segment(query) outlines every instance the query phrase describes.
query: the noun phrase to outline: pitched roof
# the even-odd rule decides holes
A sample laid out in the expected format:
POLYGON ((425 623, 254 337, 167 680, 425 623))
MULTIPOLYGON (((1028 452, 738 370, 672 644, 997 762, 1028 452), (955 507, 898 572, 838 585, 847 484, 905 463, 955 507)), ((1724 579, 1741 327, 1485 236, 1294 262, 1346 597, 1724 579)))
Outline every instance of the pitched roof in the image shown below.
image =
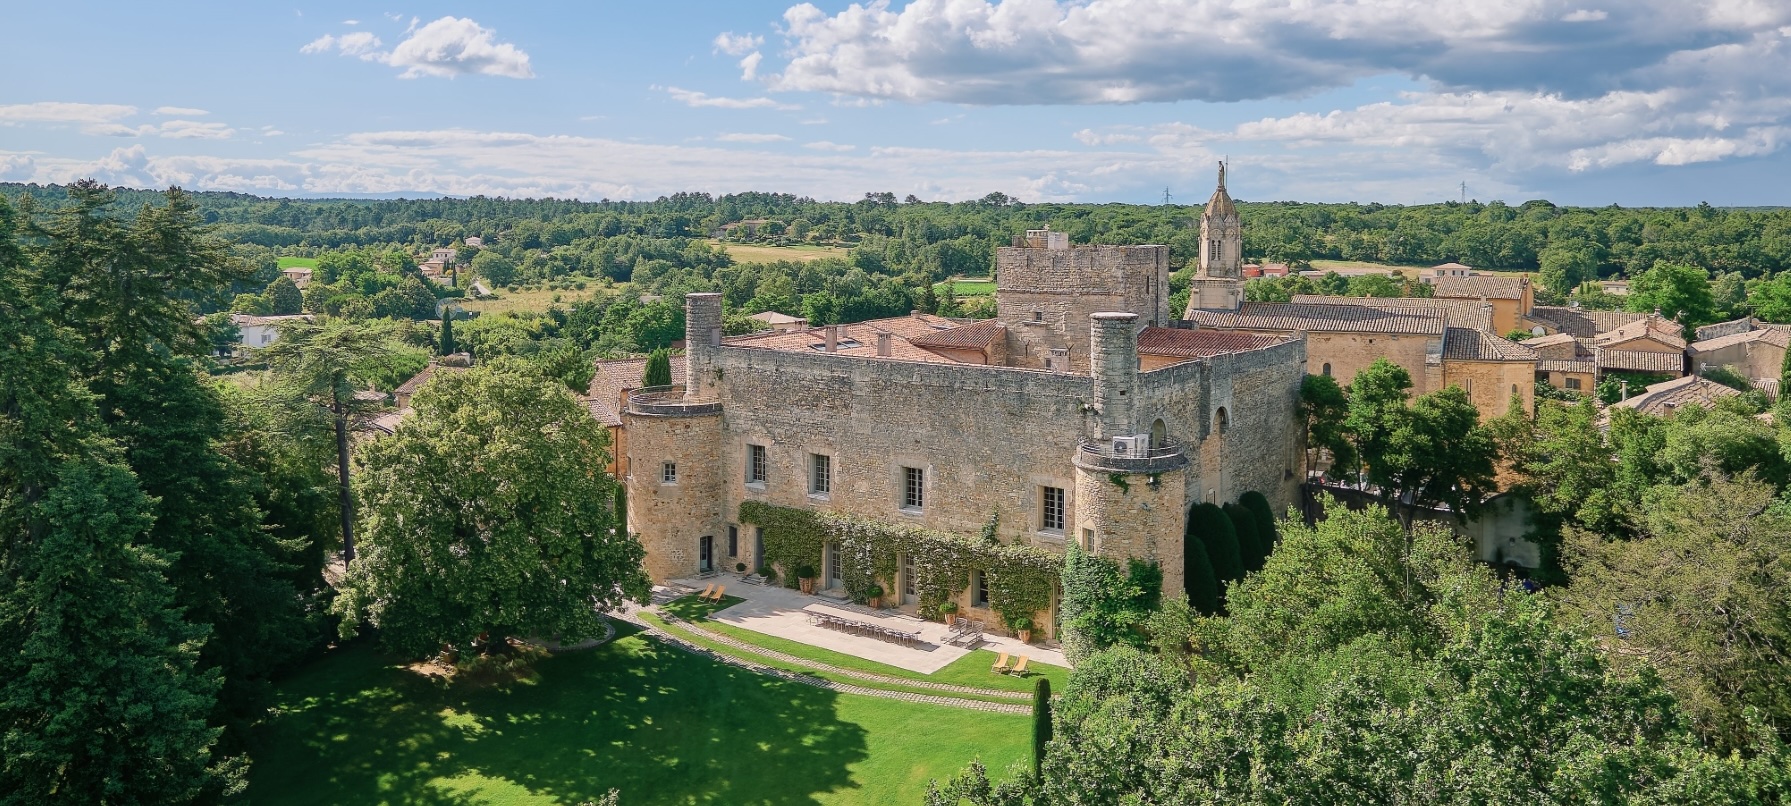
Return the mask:
POLYGON ((1526 281, 1523 276, 1497 275, 1471 275, 1467 276, 1446 276, 1437 278, 1434 284, 1436 298, 1504 299, 1521 299, 1526 281))
POLYGON ((802 318, 783 314, 775 311, 766 311, 752 314, 749 318, 772 325, 791 324, 808 321, 802 318))
POLYGON ((1389 298, 1318 295, 1293 295, 1292 302, 1300 304, 1341 305, 1356 305, 1388 311, 1442 316, 1450 327, 1467 327, 1491 330, 1491 307, 1477 300, 1406 297, 1389 298))
POLYGON ((1764 328, 1757 330, 1752 330, 1700 340, 1689 345, 1687 349, 1694 354, 1708 352, 1750 342, 1760 342, 1782 348, 1791 345, 1791 331, 1777 328, 1764 328))
POLYGON ((1682 374, 1684 371, 1685 358, 1683 354, 1611 349, 1596 349, 1595 359, 1599 367, 1603 369, 1682 374))
POLYGON ((1538 372, 1555 372, 1595 374, 1598 367, 1595 361, 1588 359, 1575 359, 1571 360, 1559 359, 1543 359, 1538 361, 1537 366, 1538 372))
MULTIPOLYGON (((934 335, 959 327, 961 323, 947 318, 915 312, 909 315, 836 326, 836 355, 874 359, 915 361, 938 363, 960 363, 951 358, 915 345, 909 340, 934 335), (891 334, 889 356, 877 356, 877 333, 891 334)), ((811 328, 803 330, 780 332, 766 332, 724 339, 723 346, 798 352, 822 353, 825 347, 825 328, 811 328)))
POLYGON ((986 349, 995 342, 1005 337, 1006 327, 999 320, 989 319, 929 333, 924 333, 909 338, 910 343, 919 347, 953 349, 986 349))
POLYGON ((1577 342, 1576 338, 1570 334, 1562 333, 1556 333, 1523 340, 1521 343, 1532 348, 1540 348, 1565 344, 1572 344, 1577 342))
MULTIPOLYGON (((646 362, 645 358, 596 361, 596 371, 587 389, 585 400, 587 408, 598 421, 609 426, 618 426, 622 424, 620 416, 623 394, 628 390, 640 388, 646 362)), ((671 374, 675 383, 681 382, 684 372, 685 357, 682 353, 670 355, 671 374)))
POLYGON ((313 321, 313 316, 306 314, 263 316, 244 314, 231 314, 230 319, 231 323, 237 327, 278 325, 286 322, 299 321, 309 322, 313 321))
POLYGON ((1741 394, 1738 390, 1698 376, 1693 375, 1650 385, 1642 393, 1613 404, 1612 407, 1631 408, 1641 413, 1656 416, 1665 416, 1684 406, 1693 405, 1708 407, 1720 399, 1741 394))
POLYGON ((1614 345, 1638 339, 1647 339, 1680 349, 1686 348, 1682 327, 1679 323, 1649 313, 1643 319, 1627 323, 1609 331, 1598 334, 1593 342, 1595 346, 1614 345))
POLYGON ((1444 343, 1444 360, 1501 361, 1514 361, 1535 362, 1539 358, 1536 350, 1479 329, 1448 327, 1444 343))
POLYGON ((417 373, 394 390, 394 395, 406 399, 413 395, 433 377, 437 371, 457 372, 465 371, 467 367, 442 364, 433 360, 417 373))
POLYGON ((1626 311, 1602 311, 1560 306, 1534 306, 1526 317, 1535 322, 1562 333, 1566 333, 1581 338, 1590 338, 1629 323, 1645 318, 1646 314, 1626 311))
POLYGON ((1728 321, 1699 326, 1694 331, 1694 341, 1703 341, 1729 335, 1748 332, 1754 329, 1754 319, 1750 316, 1728 321))
POLYGON ((1218 330, 1206 328, 1189 329, 1179 328, 1145 327, 1138 336, 1138 352, 1142 355, 1164 356, 1182 358, 1200 358, 1261 348, 1286 341, 1285 336, 1268 336, 1242 332, 1218 330))
POLYGON ((1444 316, 1436 312, 1417 313, 1400 310, 1388 310, 1362 305, 1246 302, 1236 311, 1192 311, 1192 320, 1202 327, 1237 330, 1340 332, 1361 332, 1442 336, 1446 325, 1444 316))

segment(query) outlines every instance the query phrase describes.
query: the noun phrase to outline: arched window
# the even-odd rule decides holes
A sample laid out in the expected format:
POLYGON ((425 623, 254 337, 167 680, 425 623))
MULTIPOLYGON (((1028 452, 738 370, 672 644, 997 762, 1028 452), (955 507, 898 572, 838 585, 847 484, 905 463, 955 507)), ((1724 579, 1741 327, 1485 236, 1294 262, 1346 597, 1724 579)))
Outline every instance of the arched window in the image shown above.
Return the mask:
POLYGON ((1216 432, 1223 434, 1228 431, 1229 423, 1228 411, 1223 407, 1220 407, 1216 412, 1214 420, 1216 432))
POLYGON ((1332 376, 1332 371, 1331 364, 1327 362, 1323 364, 1322 369, 1322 374, 1325 376, 1332 376))
POLYGON ((1152 424, 1150 435, 1150 444, 1152 449, 1159 449, 1167 446, 1166 427, 1163 419, 1158 419, 1152 424))

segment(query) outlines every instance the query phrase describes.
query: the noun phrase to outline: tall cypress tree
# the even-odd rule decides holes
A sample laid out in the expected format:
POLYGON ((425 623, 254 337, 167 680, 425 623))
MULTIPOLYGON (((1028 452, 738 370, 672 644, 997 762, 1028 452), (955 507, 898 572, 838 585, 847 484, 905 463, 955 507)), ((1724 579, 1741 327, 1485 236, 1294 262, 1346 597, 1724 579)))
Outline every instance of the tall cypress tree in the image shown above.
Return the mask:
POLYGON ((1266 559, 1267 549, 1260 544, 1259 533, 1253 513, 1242 505, 1229 503, 1223 506, 1222 511, 1232 523, 1239 544, 1241 561, 1246 572, 1260 571, 1266 559))
POLYGON ((1255 517, 1259 543, 1264 547, 1265 557, 1272 553, 1279 540, 1274 512, 1265 495, 1257 491, 1249 491, 1242 495, 1239 503, 1250 510, 1255 517))
POLYGON ((439 337, 438 354, 444 356, 451 355, 458 351, 454 336, 452 323, 453 319, 453 309, 449 308, 443 312, 439 337))
POLYGON ((1221 583, 1232 582, 1242 579, 1244 568, 1237 536, 1231 521, 1216 504, 1202 503, 1194 506, 1190 511, 1187 528, 1192 536, 1198 538, 1205 547, 1216 577, 1221 583))
POLYGON ((1191 606, 1204 615, 1218 615, 1222 614, 1221 588, 1203 541, 1193 535, 1191 524, 1184 537, 1184 588, 1191 606))
POLYGON ((1048 744, 1051 740, 1053 735, 1051 707, 1051 687, 1048 677, 1041 676, 1036 682, 1032 702, 1032 750, 1033 771, 1035 776, 1040 773, 1048 744))
POLYGON ((646 363, 642 380, 642 386, 649 387, 672 385, 672 377, 670 363, 670 354, 664 347, 654 350, 649 356, 646 363))

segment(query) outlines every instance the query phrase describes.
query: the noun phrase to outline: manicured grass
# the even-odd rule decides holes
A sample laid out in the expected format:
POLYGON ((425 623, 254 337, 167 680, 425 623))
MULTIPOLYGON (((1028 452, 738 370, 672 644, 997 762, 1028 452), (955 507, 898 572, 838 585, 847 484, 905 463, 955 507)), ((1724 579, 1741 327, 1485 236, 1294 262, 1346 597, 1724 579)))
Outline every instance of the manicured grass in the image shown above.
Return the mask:
POLYGON ((694 595, 685 596, 662 605, 661 609, 685 620, 696 620, 703 619, 713 612, 727 608, 744 601, 743 598, 724 594, 720 602, 700 600, 694 595))
POLYGON ((919 803, 929 779, 950 777, 978 755, 996 775, 1028 756, 1028 718, 837 694, 718 663, 652 642, 623 628, 624 637, 597 649, 542 660, 534 679, 481 689, 437 683, 410 672, 363 643, 339 649, 279 684, 276 710, 260 733, 248 795, 255 803, 579 803, 618 787, 623 804, 778 804, 919 803))
POLYGON ((278 268, 282 269, 298 267, 315 269, 318 265, 318 260, 314 258, 286 256, 277 257, 277 262, 278 268))
POLYGON ((722 622, 707 620, 700 624, 704 628, 753 645, 844 669, 874 673, 909 679, 1010 691, 1031 691, 1036 678, 1041 675, 1050 678, 1054 691, 1062 691, 1067 682, 1069 670, 1062 667, 1029 662, 1028 670, 1033 673, 1023 678, 991 672, 990 668, 998 659, 998 653, 988 650, 977 650, 931 674, 924 674, 745 629, 722 622))
POLYGON ((934 287, 936 294, 943 294, 949 284, 952 288, 953 292, 957 297, 984 296, 996 294, 996 283, 988 280, 950 280, 936 283, 934 287))
POLYGON ((726 250, 736 264, 767 263, 781 261, 794 261, 803 262, 816 260, 829 256, 843 257, 847 255, 847 250, 835 247, 808 245, 781 247, 747 244, 732 244, 714 240, 709 240, 710 246, 726 250))

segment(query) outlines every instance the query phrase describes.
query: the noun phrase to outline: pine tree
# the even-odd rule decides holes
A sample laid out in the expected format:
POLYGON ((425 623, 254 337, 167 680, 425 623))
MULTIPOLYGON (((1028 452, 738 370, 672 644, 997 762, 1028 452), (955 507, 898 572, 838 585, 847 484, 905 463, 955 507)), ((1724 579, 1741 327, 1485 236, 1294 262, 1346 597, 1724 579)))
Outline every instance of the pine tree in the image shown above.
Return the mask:
POLYGON ((1222 509, 1225 514, 1231 521, 1239 544, 1241 561, 1246 572, 1260 571, 1266 559, 1267 551, 1260 543, 1259 532, 1252 512, 1239 504, 1225 504, 1222 509))
POLYGON ((647 359, 642 380, 642 386, 647 387, 668 386, 672 384, 672 377, 670 363, 670 353, 664 348, 654 349, 647 359))
POLYGON ((1047 747, 1053 736, 1051 705, 1051 686, 1048 678, 1041 676, 1035 683, 1032 704, 1032 758, 1034 776, 1040 774, 1047 747))
POLYGON ((152 505, 124 467, 89 459, 67 462, 33 514, 41 540, 16 555, 17 584, 0 597, 0 640, 8 649, 0 658, 0 789, 9 803, 183 803, 240 790, 240 765, 213 763, 212 748, 221 731, 205 724, 219 685, 218 674, 195 669, 207 629, 184 621, 162 574, 166 562, 152 550, 134 544, 150 529, 152 505))

